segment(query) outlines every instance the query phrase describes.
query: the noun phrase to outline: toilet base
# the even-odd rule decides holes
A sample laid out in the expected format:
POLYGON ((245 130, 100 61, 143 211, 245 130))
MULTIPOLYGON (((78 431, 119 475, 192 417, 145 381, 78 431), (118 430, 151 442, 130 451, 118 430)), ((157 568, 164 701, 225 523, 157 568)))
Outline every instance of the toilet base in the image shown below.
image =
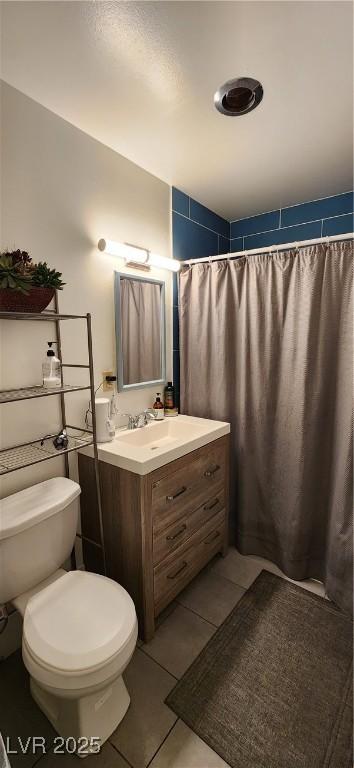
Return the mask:
POLYGON ((70 740, 67 745, 63 744, 61 751, 74 751, 81 757, 85 757, 87 754, 98 751, 97 744, 102 745, 118 726, 126 713, 130 703, 130 698, 122 676, 119 676, 107 685, 77 698, 70 693, 70 698, 64 698, 50 692, 42 687, 31 676, 30 685, 32 697, 51 723, 59 735, 65 740, 70 740), (94 745, 90 749, 90 739, 94 739, 94 745))

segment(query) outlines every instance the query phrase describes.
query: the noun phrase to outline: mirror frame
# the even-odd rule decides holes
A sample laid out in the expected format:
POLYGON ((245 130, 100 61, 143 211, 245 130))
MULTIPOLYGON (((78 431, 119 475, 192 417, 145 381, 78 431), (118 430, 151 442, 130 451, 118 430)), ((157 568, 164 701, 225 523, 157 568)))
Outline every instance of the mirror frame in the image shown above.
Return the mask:
POLYGON ((114 284, 114 304, 115 320, 116 342, 116 353, 117 383, 119 392, 150 387, 166 383, 166 336, 165 303, 165 282, 148 277, 136 275, 115 271, 114 284), (123 356, 122 351, 121 303, 121 279, 128 279, 156 284, 160 286, 161 307, 161 321, 160 342, 161 364, 161 378, 145 382, 140 382, 132 384, 124 384, 123 356))

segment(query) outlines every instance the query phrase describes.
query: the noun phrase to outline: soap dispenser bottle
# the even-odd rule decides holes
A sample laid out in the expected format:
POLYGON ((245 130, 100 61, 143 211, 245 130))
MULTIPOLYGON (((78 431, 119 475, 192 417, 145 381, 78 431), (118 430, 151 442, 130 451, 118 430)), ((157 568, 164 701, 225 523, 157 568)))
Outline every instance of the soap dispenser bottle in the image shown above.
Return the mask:
POLYGON ((48 349, 44 361, 42 365, 42 370, 43 388, 55 388, 61 386, 61 364, 59 359, 52 348, 52 346, 55 342, 48 342, 48 349))
POLYGON ((156 420, 160 420, 164 418, 164 407, 162 402, 161 401, 160 393, 157 393, 156 399, 153 408, 154 415, 156 420))

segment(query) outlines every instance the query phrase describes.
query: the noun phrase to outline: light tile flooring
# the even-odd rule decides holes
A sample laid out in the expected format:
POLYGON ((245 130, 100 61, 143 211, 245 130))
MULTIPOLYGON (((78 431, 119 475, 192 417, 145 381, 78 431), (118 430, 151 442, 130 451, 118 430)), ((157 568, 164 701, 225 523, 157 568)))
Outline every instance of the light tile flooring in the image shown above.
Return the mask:
MULTIPOLYGON (((124 675, 131 698, 131 705, 125 718, 98 755, 85 758, 85 768, 187 768, 228 768, 226 763, 180 720, 174 714, 164 703, 165 698, 199 653, 263 568, 279 575, 284 576, 277 567, 261 558, 242 556, 231 547, 225 559, 217 557, 177 599, 159 627, 152 641, 147 644, 139 643, 132 660, 124 675)), ((50 725, 31 699, 28 686, 28 679, 19 653, 15 653, 0 666, 1 693, 0 732, 13 738, 20 736, 44 735, 49 743, 55 734, 50 725)), ((68 755, 55 757, 51 752, 40 758, 40 768, 51 768, 60 760, 64 768, 69 768, 77 758, 68 755)), ((11 768, 33 768, 39 757, 14 755, 11 759, 11 768)), ((300 582, 301 586, 324 597, 324 585, 314 581, 300 582)))

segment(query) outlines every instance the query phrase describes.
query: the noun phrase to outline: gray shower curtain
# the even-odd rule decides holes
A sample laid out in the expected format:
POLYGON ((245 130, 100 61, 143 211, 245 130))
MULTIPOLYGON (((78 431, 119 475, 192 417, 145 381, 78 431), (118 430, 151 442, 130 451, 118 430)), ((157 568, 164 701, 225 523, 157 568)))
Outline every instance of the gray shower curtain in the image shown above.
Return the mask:
POLYGON ((314 246, 297 250, 193 265, 181 272, 180 286, 181 413, 231 421, 232 463, 231 469, 232 489, 231 519, 238 549, 243 553, 262 556, 274 562, 291 578, 300 580, 312 577, 324 581, 328 596, 345 611, 352 612, 352 271, 353 243, 349 241, 314 246))

